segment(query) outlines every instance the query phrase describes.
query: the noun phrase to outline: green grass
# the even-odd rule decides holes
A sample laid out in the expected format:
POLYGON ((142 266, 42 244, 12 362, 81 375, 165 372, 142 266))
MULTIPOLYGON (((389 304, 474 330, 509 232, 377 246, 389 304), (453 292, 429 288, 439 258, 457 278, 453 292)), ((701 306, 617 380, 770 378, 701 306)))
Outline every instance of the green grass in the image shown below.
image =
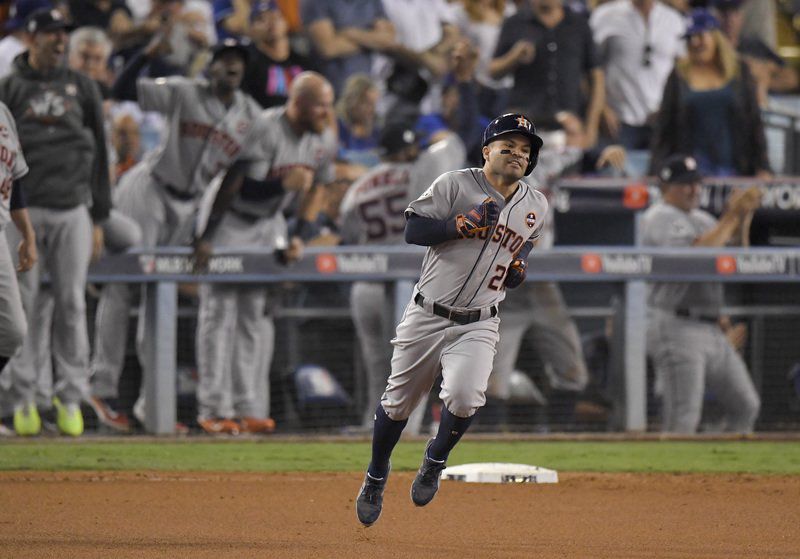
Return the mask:
MULTIPOLYGON (((0 443, 0 470, 137 470, 275 472, 294 471, 364 471, 369 458, 370 446, 365 442, 287 442, 278 440, 217 442, 147 442, 128 439, 117 442, 67 441, 32 441, 0 443)), ((539 465, 565 472, 719 472, 800 475, 800 443, 763 441, 686 442, 666 441, 609 442, 464 441, 451 453, 450 464, 477 462, 510 462, 539 465)), ((423 442, 402 442, 397 448, 392 459, 394 471, 417 469, 423 447, 423 442)))

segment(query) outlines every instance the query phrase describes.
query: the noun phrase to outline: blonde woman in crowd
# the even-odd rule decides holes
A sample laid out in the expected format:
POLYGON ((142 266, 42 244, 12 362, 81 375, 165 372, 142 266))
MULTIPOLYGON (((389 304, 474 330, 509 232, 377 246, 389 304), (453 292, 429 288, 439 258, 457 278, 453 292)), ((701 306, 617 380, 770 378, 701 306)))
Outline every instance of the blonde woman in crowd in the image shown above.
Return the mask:
POLYGON ((651 170, 659 169, 668 156, 678 153, 687 153, 696 159, 701 173, 708 176, 770 176, 764 130, 756 92, 755 82, 749 70, 719 29, 719 22, 705 9, 693 10, 686 34, 688 55, 677 62, 665 86, 662 103, 656 122, 653 136, 651 170))

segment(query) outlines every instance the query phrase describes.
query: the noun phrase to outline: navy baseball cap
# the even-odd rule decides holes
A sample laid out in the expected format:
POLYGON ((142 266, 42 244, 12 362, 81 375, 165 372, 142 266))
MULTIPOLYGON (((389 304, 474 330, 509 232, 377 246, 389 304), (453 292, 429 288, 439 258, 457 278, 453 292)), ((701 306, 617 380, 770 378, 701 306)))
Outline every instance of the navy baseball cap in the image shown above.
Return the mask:
POLYGON ((385 155, 386 154, 392 154, 400 151, 405 148, 418 143, 419 137, 412 127, 402 123, 393 123, 387 125, 383 130, 380 135, 379 143, 385 155))
POLYGON ((15 31, 24 27, 29 16, 35 11, 42 9, 47 9, 51 8, 51 4, 50 0, 18 0, 12 3, 9 9, 9 17, 4 26, 6 31, 15 31))
POLYGON ((662 165, 659 171, 658 176, 662 183, 689 184, 702 181, 702 176, 698 170, 698 166, 696 161, 693 157, 682 154, 676 154, 667 158, 662 165))
POLYGON ((62 14, 58 10, 52 9, 39 9, 30 14, 26 22, 26 29, 29 33, 34 34, 38 32, 44 32, 58 30, 58 29, 71 30, 71 25, 69 25, 62 14))
POLYGON ((698 8, 691 11, 688 22, 687 29, 683 38, 687 38, 697 34, 716 29, 720 27, 719 21, 706 9, 702 8, 698 8))
POLYGON ((280 9, 276 1, 272 0, 262 0, 254 3, 251 10, 250 17, 251 21, 257 17, 260 14, 267 11, 279 11, 280 9))
POLYGON ((238 53, 243 60, 245 64, 248 62, 249 56, 246 46, 246 42, 238 40, 234 38, 226 38, 212 46, 211 49, 212 55, 211 62, 214 62, 223 52, 232 51, 238 53))
POLYGON ((723 11, 734 10, 739 8, 743 5, 743 0, 712 0, 711 5, 719 10, 723 11))

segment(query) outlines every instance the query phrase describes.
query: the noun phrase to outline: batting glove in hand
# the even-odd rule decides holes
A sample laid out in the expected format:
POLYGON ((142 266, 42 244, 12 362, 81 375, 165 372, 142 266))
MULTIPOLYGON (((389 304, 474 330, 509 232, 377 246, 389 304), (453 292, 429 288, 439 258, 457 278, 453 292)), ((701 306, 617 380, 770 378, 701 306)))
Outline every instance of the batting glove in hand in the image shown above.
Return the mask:
POLYGON ((522 259, 516 258, 518 259, 513 260, 508 269, 504 282, 504 287, 512 289, 517 287, 525 280, 527 268, 527 261, 522 259))
POLYGON ((487 230, 493 227, 499 219, 500 209, 496 202, 491 197, 487 197, 482 203, 475 206, 464 214, 459 214, 456 218, 456 229, 460 238, 470 237, 487 230))

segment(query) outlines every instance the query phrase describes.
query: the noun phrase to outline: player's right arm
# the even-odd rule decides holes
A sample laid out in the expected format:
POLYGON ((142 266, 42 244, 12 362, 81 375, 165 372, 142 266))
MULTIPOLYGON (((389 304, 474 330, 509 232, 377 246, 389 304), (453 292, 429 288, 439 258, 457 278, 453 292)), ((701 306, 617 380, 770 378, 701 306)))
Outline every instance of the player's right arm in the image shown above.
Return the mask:
MULTIPOLYGON (((166 35, 163 33, 158 33, 142 50, 134 55, 119 74, 112 87, 111 94, 113 99, 128 101, 148 101, 148 99, 140 99, 142 91, 137 85, 141 71, 165 48, 166 35)), ((165 110, 161 110, 158 106, 152 108, 143 108, 143 110, 157 110, 161 112, 168 112, 165 110)))
POLYGON ((407 218, 405 237, 407 243, 425 246, 430 246, 461 238, 471 238, 482 231, 493 227, 499 218, 500 210, 495 201, 489 198, 453 218, 451 217, 453 204, 458 186, 452 173, 446 173, 441 176, 418 198, 410 204, 405 213, 407 218))

